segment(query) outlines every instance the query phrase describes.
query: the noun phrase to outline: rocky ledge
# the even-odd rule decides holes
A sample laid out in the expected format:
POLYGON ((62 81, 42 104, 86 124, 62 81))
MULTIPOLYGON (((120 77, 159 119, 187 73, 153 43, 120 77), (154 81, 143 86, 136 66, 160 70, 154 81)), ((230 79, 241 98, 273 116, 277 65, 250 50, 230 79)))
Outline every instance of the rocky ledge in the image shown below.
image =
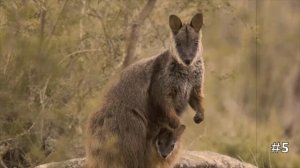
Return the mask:
MULTIPOLYGON (((197 151, 185 151, 182 156, 175 168, 256 168, 256 166, 243 162, 231 157, 213 152, 205 151, 201 152, 197 151)), ((76 158, 70 160, 59 162, 54 162, 41 165, 40 165, 34 168, 83 168, 84 162, 85 162, 85 158, 76 158)))

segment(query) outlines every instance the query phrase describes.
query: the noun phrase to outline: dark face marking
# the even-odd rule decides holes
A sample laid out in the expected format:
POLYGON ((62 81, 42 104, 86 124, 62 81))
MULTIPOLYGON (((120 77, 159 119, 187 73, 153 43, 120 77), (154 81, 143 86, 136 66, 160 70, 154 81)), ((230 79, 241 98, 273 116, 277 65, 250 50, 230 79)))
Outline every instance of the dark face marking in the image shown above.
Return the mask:
POLYGON ((170 155, 174 148, 176 143, 176 138, 171 131, 167 130, 162 130, 158 136, 157 139, 156 143, 157 149, 160 154, 163 158, 165 158, 169 155, 170 155))
POLYGON ((183 25, 176 35, 174 35, 175 45, 176 43, 176 49, 181 60, 187 65, 189 65, 194 59, 197 53, 199 46, 198 48, 199 38, 199 33, 194 30, 190 25, 183 25))

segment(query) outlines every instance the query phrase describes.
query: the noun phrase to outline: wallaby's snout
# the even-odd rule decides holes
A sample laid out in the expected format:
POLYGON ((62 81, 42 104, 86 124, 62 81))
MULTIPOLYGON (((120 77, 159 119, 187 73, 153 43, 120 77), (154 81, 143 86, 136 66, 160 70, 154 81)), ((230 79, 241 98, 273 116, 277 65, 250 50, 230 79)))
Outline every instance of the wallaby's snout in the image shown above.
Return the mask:
POLYGON ((186 58, 188 59, 184 59, 184 63, 187 65, 191 65, 190 64, 192 61, 192 59, 186 58))
POLYGON ((165 159, 168 155, 169 154, 166 153, 162 154, 162 157, 165 159))
POLYGON ((165 159, 171 154, 175 147, 175 145, 176 141, 170 141, 172 142, 168 142, 165 144, 161 144, 161 146, 159 146, 159 152, 161 153, 161 157, 165 159))

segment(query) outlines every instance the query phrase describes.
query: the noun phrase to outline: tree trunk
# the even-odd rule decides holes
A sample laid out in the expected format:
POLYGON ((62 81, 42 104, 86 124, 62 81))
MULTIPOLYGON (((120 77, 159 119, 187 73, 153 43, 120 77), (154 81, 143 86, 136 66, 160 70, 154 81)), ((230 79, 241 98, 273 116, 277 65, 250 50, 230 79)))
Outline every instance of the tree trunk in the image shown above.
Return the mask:
POLYGON ((123 68, 124 68, 133 62, 135 55, 136 46, 140 32, 141 25, 145 22, 144 21, 149 15, 154 8, 156 1, 157 0, 148 0, 147 4, 144 7, 137 17, 136 19, 131 26, 130 35, 129 35, 127 47, 126 52, 125 59, 123 63, 123 68))

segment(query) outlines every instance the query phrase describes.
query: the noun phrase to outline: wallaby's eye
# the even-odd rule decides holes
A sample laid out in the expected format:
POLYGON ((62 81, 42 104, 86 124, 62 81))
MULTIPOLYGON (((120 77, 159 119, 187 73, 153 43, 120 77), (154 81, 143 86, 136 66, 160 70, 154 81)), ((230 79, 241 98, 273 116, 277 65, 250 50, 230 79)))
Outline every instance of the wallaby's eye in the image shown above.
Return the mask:
POLYGON ((195 41, 194 44, 195 45, 197 46, 198 45, 198 41, 195 41))
POLYGON ((175 145, 176 144, 171 144, 171 148, 174 149, 175 145))
POLYGON ((177 47, 181 46, 181 43, 177 42, 176 45, 177 47))

